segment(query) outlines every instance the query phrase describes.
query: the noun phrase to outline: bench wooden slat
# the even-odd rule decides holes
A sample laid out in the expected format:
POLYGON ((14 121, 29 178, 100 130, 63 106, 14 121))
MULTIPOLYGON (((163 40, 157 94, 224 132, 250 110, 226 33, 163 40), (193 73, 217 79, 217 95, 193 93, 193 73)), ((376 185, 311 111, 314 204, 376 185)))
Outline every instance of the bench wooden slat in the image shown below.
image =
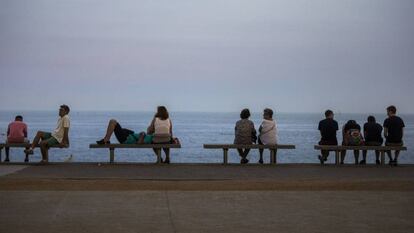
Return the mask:
POLYGON ((203 145, 205 149, 226 149, 224 148, 231 149, 294 149, 296 148, 295 145, 287 145, 283 144, 271 145, 248 144, 205 144, 203 145))
POLYGON ((351 150, 373 150, 380 151, 381 159, 381 164, 384 165, 385 163, 385 152, 388 151, 395 150, 406 151, 408 147, 402 146, 352 146, 332 145, 315 145, 313 149, 320 150, 335 151, 335 162, 338 166, 339 162, 340 151, 351 150))
POLYGON ((283 144, 271 145, 248 144, 205 144, 202 146, 206 149, 222 149, 223 151, 223 164, 227 164, 228 160, 228 150, 231 149, 269 149, 270 151, 270 163, 272 164, 276 164, 277 158, 277 150, 280 149, 296 149, 295 145, 287 145, 283 144))
POLYGON ((90 143, 89 148, 150 148, 148 149, 155 148, 181 148, 181 145, 179 144, 101 144, 91 144, 90 143))
MULTIPOLYGON (((24 148, 29 147, 32 145, 29 143, 0 143, 0 148, 8 147, 13 148, 24 148)), ((50 146, 50 148, 61 148, 59 145, 52 145, 54 146, 50 146)), ((69 146, 65 147, 62 148, 64 148, 68 148, 69 146)), ((38 147, 39 147, 39 145, 35 146, 38 147)))
MULTIPOLYGON (((115 153, 114 152, 115 148, 122 149, 132 148, 139 149, 166 149, 177 148, 181 148, 181 144, 91 144, 90 143, 89 148, 98 149, 109 149, 110 155, 110 163, 114 162, 115 153)), ((157 150, 157 161, 161 161, 161 150, 157 150)))
MULTIPOLYGON (((0 143, 0 163, 2 160, 2 152, 3 148, 27 148, 31 146, 31 143, 0 143)), ((61 147, 58 145, 54 145, 49 147, 50 148, 69 148, 69 145, 65 147, 61 147)), ((25 162, 28 161, 28 154, 26 154, 26 157, 25 162)), ((36 147, 39 147, 39 145, 36 145, 36 147)))
POLYGON ((379 150, 383 151, 388 150, 400 150, 404 151, 407 150, 407 147, 403 146, 345 146, 325 145, 316 145, 313 147, 317 150, 333 150, 331 151, 340 150, 379 150))

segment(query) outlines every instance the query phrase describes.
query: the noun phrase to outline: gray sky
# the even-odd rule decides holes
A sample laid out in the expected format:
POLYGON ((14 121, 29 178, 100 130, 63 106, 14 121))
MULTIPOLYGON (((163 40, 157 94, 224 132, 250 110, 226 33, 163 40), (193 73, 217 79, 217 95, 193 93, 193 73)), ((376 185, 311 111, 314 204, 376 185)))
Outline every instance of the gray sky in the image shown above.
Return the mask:
POLYGON ((279 112, 319 112, 328 108, 343 112, 383 112, 386 106, 394 103, 403 113, 414 113, 413 101, 414 97, 414 1, 408 0, 298 0, 294 1, 258 0, 196 0, 98 1, 78 0, 64 1, 46 0, 40 1, 0 0, 0 110, 55 110, 58 104, 67 103, 75 110, 153 110, 158 105, 166 105, 172 111, 238 111, 245 106, 256 112, 268 106, 279 112))

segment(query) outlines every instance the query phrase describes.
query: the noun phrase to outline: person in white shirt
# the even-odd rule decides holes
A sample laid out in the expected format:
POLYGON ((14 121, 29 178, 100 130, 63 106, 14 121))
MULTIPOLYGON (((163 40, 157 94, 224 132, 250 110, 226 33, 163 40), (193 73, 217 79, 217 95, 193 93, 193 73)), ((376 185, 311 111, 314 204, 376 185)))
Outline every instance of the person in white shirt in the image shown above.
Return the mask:
MULTIPOLYGON (((157 144, 167 144, 172 143, 173 136, 172 129, 172 123, 169 117, 169 114, 165 106, 158 106, 157 108, 157 112, 154 117, 150 125, 147 130, 147 134, 153 136, 152 141, 152 143, 157 144)), ((164 163, 170 163, 169 149, 167 148, 163 148, 164 151, 166 155, 166 157, 164 161, 157 161, 157 163, 163 162, 164 163)), ((158 151, 158 150, 154 148, 154 151, 156 155, 158 151)))
MULTIPOLYGON (((259 128, 259 132, 258 143, 264 145, 273 145, 277 144, 277 128, 276 121, 272 119, 273 115, 273 111, 271 109, 267 108, 263 110, 263 121, 259 128)), ((259 149, 260 156, 259 163, 263 164, 263 149, 259 149)))
POLYGON ((59 109, 59 117, 56 128, 53 132, 38 131, 35 136, 32 143, 31 147, 24 152, 28 154, 33 154, 33 150, 38 144, 41 150, 42 158, 41 163, 48 163, 48 155, 47 150, 52 146, 58 145, 60 148, 69 147, 69 136, 68 136, 70 124, 70 120, 68 115, 71 109, 66 105, 61 105, 59 109))

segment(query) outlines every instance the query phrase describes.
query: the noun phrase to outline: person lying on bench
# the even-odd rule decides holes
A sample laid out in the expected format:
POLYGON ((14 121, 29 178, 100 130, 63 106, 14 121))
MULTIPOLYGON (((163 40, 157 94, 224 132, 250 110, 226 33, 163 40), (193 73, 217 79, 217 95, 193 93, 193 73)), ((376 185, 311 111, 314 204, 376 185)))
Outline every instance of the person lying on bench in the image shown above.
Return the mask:
POLYGON ((68 134, 70 126, 70 120, 68 115, 71 109, 66 105, 61 105, 59 109, 59 118, 57 122, 57 128, 52 132, 48 132, 38 131, 35 136, 32 143, 31 147, 24 152, 28 154, 33 154, 33 149, 38 145, 40 146, 42 157, 41 163, 48 163, 48 155, 47 150, 52 146, 56 146, 57 144, 60 148, 69 147, 69 138, 68 134))
MULTIPOLYGON (((110 139, 113 133, 115 136, 118 142, 122 144, 141 144, 145 142, 145 134, 144 132, 138 133, 136 133, 132 130, 125 128, 123 128, 117 120, 113 119, 111 119, 108 124, 106 133, 104 138, 100 140, 96 141, 96 143, 101 145, 106 144, 111 144, 110 139)), ((152 142, 147 142, 150 143, 152 142)))
MULTIPOLYGON (((7 137, 6 144, 8 143, 12 144, 13 143, 29 143, 29 141, 27 138, 27 127, 26 123, 23 122, 23 116, 19 115, 15 117, 15 121, 11 122, 8 126, 7 133, 7 137)), ((4 162, 9 162, 9 147, 5 147, 6 155, 4 162)), ((27 157, 24 161, 28 161, 27 157)))

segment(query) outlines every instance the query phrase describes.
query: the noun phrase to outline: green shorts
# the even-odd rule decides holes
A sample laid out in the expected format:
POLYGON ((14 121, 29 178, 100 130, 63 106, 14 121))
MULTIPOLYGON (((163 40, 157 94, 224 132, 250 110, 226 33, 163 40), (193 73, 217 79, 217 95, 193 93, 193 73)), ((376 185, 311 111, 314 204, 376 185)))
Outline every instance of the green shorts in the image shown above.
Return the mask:
POLYGON ((51 133, 47 132, 44 132, 43 135, 42 141, 47 141, 47 145, 50 147, 55 145, 59 145, 60 144, 57 140, 57 139, 53 137, 51 133))

